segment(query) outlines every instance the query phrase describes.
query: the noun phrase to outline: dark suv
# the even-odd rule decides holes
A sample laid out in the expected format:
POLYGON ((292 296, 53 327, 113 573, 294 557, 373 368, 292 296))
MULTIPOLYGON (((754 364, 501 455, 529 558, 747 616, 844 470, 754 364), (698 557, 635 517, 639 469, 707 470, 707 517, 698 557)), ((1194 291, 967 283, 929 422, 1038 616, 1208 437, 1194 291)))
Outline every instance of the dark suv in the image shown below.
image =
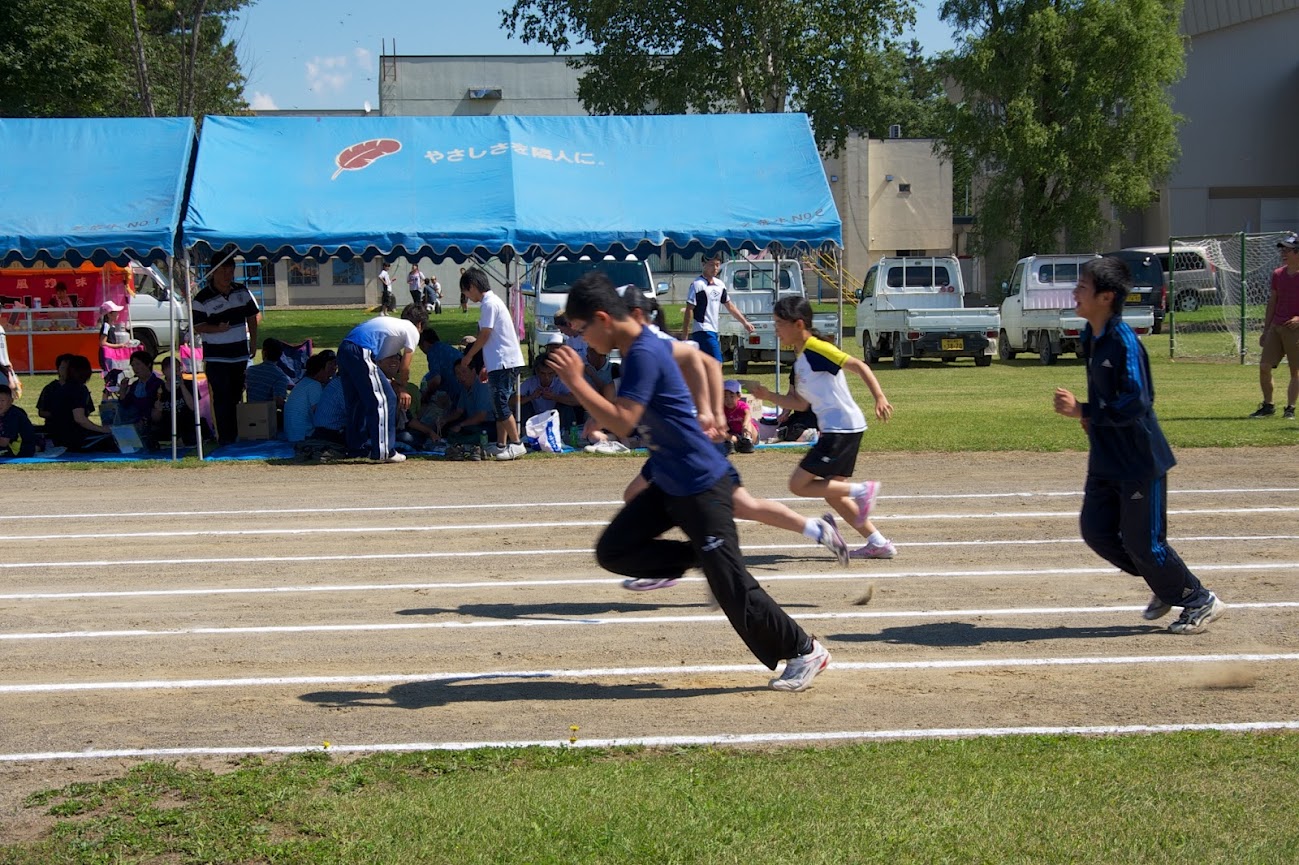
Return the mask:
POLYGON ((1127 265, 1133 277, 1133 289, 1126 301, 1125 306, 1140 307, 1147 306, 1152 309, 1153 317, 1152 333, 1160 334, 1167 305, 1165 277, 1157 255, 1151 252, 1131 249, 1123 249, 1104 254, 1123 260, 1127 265))

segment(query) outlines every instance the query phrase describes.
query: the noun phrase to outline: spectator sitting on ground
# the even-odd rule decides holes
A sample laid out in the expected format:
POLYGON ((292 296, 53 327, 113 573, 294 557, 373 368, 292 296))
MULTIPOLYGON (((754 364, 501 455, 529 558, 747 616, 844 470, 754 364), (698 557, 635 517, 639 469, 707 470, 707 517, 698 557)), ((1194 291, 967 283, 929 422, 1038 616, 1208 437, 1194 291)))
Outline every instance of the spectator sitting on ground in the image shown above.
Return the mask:
POLYGON ((93 410, 94 406, 87 384, 92 374, 91 364, 88 358, 78 355, 69 360, 67 382, 57 395, 46 427, 48 436, 58 445, 72 452, 117 452, 117 447, 109 429, 90 420, 89 415, 93 410))
POLYGON ((56 366, 57 378, 45 385, 38 398, 36 406, 38 416, 42 419, 47 419, 51 416, 53 402, 56 398, 58 391, 66 384, 68 363, 74 355, 70 354, 61 354, 56 359, 56 366))
POLYGON ((331 354, 322 353, 313 354, 307 361, 304 376, 288 395, 284 407, 284 430, 288 441, 295 443, 309 438, 315 426, 314 416, 326 385, 330 380, 336 364, 331 354))
POLYGON ((455 444, 477 444, 482 433, 490 441, 495 434, 495 427, 491 389, 481 378, 479 370, 468 360, 462 358, 456 362, 455 374, 462 388, 462 394, 457 404, 445 418, 441 432, 443 437, 455 444))
POLYGON ((556 376, 553 368, 547 362, 546 353, 537 356, 533 364, 534 374, 522 382, 515 401, 521 404, 521 416, 525 419, 553 409, 559 410, 561 428, 567 429, 576 423, 575 410, 578 401, 556 376))
MULTIPOLYGON (((182 445, 192 448, 196 441, 196 430, 195 417, 198 410, 198 402, 195 396, 192 382, 177 374, 177 368, 184 369, 175 357, 166 357, 161 364, 163 378, 154 403, 149 414, 148 444, 154 450, 171 441, 172 429, 172 391, 176 393, 175 430, 182 445)), ((212 430, 206 429, 205 434, 211 436, 212 430)))
POLYGON ((246 390, 248 402, 274 401, 279 409, 283 408, 292 385, 288 376, 278 365, 283 350, 281 341, 274 338, 266 338, 262 344, 262 362, 249 366, 246 375, 246 390))
POLYGON ((0 385, 0 460, 12 457, 32 457, 36 451, 37 433, 25 411, 13 403, 13 390, 7 385, 0 385))
POLYGON ((454 346, 442 341, 434 328, 425 326, 420 335, 419 349, 425 354, 429 371, 423 382, 424 386, 421 396, 427 401, 437 392, 446 393, 449 399, 454 403, 460 395, 460 387, 454 375, 454 363, 462 356, 460 351, 454 346))
POLYGON ((562 344, 567 345, 584 358, 588 349, 588 345, 584 338, 572 327, 564 313, 560 312, 554 318, 555 327, 563 336, 562 344))
POLYGON ((598 390, 602 390, 607 386, 613 383, 619 374, 619 367, 610 361, 607 354, 602 353, 592 347, 588 347, 586 353, 586 379, 598 390))
POLYGON ((118 399, 118 408, 114 423, 125 424, 136 424, 143 432, 148 426, 149 416, 157 400, 157 395, 163 384, 163 379, 153 370, 154 356, 145 350, 139 350, 132 353, 129 362, 135 376, 133 380, 124 378, 119 382, 118 399))
POLYGON ((319 401, 316 406, 313 418, 314 426, 310 438, 336 444, 341 448, 345 446, 345 432, 349 411, 341 378, 335 375, 324 387, 319 401))
POLYGON ((752 453, 758 437, 758 426, 750 405, 741 395, 741 386, 738 380, 727 380, 724 384, 723 399, 727 422, 730 444, 737 453, 752 453))

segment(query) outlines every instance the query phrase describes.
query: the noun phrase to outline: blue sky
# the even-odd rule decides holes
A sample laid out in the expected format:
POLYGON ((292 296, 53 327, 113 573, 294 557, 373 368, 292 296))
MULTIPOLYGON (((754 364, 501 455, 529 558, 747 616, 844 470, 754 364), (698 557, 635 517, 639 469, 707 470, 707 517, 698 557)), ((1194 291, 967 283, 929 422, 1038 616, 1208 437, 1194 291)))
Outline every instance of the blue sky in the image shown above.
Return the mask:
MULTIPOLYGON (((500 26, 500 10, 511 4, 506 0, 361 0, 257 0, 232 24, 232 35, 239 41, 239 57, 248 81, 244 94, 253 108, 307 109, 358 108, 368 103, 377 110, 378 59, 386 39, 389 53, 396 39, 396 53, 416 55, 471 55, 548 53, 546 49, 509 39, 500 26)), ((936 16, 940 0, 921 0, 917 4, 917 26, 914 34, 929 54, 952 46, 951 32, 936 16)))

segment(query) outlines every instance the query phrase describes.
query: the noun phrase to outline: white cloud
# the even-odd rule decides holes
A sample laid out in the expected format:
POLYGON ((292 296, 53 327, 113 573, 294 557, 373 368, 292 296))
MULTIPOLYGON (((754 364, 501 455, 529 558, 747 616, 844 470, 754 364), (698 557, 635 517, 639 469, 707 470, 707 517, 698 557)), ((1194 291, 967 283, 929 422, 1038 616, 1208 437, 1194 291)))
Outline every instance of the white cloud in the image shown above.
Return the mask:
POLYGON ((372 54, 370 51, 364 48, 359 47, 354 49, 354 55, 356 59, 357 66, 361 69, 368 72, 373 71, 372 54))
POLYGON ((353 75, 348 69, 350 59, 345 55, 323 57, 315 57, 305 63, 305 68, 309 90, 318 94, 341 92, 353 75))
POLYGON ((277 110, 278 108, 273 98, 268 94, 258 91, 254 91, 249 101, 251 109, 263 111, 270 110, 277 110))

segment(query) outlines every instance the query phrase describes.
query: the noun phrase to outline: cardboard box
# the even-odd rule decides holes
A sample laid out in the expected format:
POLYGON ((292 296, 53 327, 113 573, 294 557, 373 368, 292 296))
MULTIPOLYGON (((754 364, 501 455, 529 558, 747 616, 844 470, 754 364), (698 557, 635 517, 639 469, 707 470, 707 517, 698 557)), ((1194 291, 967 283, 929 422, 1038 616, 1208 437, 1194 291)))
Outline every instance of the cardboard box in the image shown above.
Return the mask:
POLYGON ((272 401, 262 401, 260 402, 241 403, 236 406, 237 413, 238 439, 243 440, 266 440, 273 439, 277 432, 276 402, 272 401))

